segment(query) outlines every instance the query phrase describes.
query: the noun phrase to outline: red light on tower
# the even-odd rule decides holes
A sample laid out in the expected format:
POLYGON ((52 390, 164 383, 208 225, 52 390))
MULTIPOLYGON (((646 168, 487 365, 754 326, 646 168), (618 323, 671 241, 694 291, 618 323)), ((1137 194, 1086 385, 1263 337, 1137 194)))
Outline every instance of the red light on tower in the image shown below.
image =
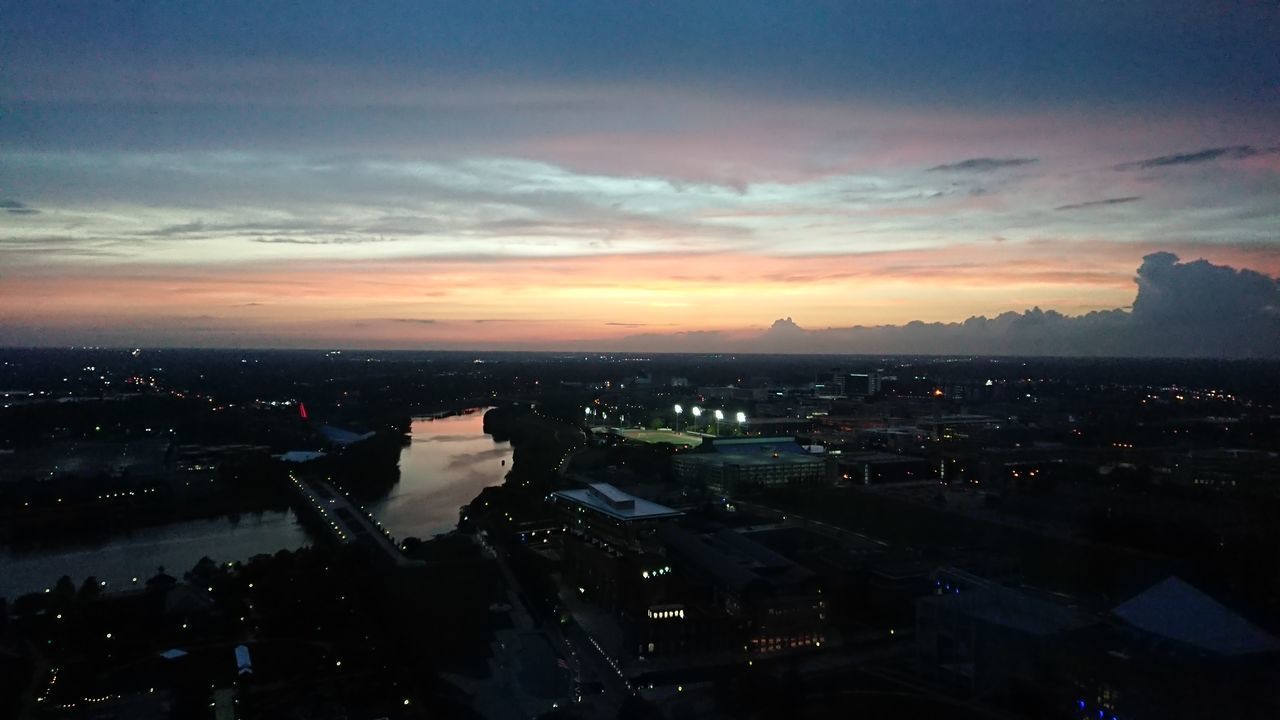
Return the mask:
POLYGON ((308 415, 305 406, 306 405, 299 401, 299 412, 301 420, 308 420, 308 415))

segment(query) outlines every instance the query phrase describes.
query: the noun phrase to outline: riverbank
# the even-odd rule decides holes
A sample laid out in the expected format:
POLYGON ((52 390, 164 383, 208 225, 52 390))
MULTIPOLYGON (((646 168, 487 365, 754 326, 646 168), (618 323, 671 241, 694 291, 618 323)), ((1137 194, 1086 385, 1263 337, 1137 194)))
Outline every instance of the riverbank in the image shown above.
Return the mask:
MULTIPOLYGON (((94 500, 96 512, 104 519, 100 524, 79 523, 82 511, 49 516, 39 524, 40 532, 28 532, 33 526, 6 527, 23 542, 0 546, 0 597, 10 599, 54 585, 65 574, 78 584, 91 575, 116 588, 131 583, 133 577, 151 577, 160 565, 180 573, 207 555, 222 563, 314 545, 317 539, 299 521, 283 488, 289 466, 269 460, 270 472, 221 472, 219 481, 200 488, 192 501, 126 512, 122 508, 139 496, 94 500)), ((320 462, 300 466, 341 483, 398 538, 414 536, 426 539, 456 528, 460 509, 488 486, 502 483, 513 461, 509 445, 498 443, 483 432, 482 408, 453 408, 433 414, 437 418, 393 423, 371 439, 320 462)))

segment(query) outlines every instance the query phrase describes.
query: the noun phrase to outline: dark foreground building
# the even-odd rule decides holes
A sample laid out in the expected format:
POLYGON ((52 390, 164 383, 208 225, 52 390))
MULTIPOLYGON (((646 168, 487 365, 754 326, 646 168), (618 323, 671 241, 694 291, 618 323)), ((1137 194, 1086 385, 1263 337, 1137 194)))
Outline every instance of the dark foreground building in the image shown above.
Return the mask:
POLYGON ((1105 613, 1085 612, 1066 598, 1003 586, 958 571, 942 570, 935 574, 935 592, 917 602, 917 643, 921 670, 938 684, 962 695, 1037 716, 1102 720, 1126 720, 1134 718, 1280 717, 1280 641, 1186 582, 1172 576, 1105 613))

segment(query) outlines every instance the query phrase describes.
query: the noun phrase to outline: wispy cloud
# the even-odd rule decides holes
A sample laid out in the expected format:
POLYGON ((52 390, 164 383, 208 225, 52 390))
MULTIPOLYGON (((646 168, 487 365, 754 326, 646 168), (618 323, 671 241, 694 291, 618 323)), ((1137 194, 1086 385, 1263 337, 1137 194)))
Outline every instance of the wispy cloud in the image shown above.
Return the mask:
POLYGON ((174 238, 193 237, 250 236, 334 235, 416 235, 439 229, 440 224, 425 218, 416 218, 414 224, 402 223, 400 218, 390 222, 372 220, 365 223, 327 221, 299 218, 292 218, 287 220, 213 223, 199 220, 183 223, 167 225, 138 233, 142 237, 174 238))
POLYGON ((75 328, 97 344, 124 325, 174 343, 187 331, 174 314, 226 311, 225 340, 329 344, 354 327, 350 342, 546 343, 653 331, 750 327, 765 306, 818 326, 944 320, 1038 304, 1065 312, 1128 303, 1138 252, 1155 247, 1278 271, 1280 116, 1258 104, 1274 90, 1274 34, 1263 3, 1225 18, 1209 3, 1128 2, 1064 15, 1050 3, 1025 3, 999 18, 1013 33, 964 8, 922 12, 914 3, 836 4, 822 19, 761 4, 694 3, 691 12, 631 3, 539 13, 507 0, 455 7, 420 2, 403 11, 356 13, 339 29, 307 5, 228 23, 222 4, 103 4, 92 12, 65 14, 56 3, 12 3, 4 93, 23 101, 24 116, 0 129, 0 325, 29 327, 27 341, 51 342, 57 327, 75 328), (1023 62, 1046 47, 1055 48, 1055 62, 1023 62), (1081 34, 1129 42, 1074 43, 1081 34))
POLYGON ((139 233, 144 236, 167 237, 206 232, 209 228, 202 220, 196 220, 191 222, 171 225, 139 233))
POLYGON ((1039 162, 1039 158, 998 158, 982 157, 964 160, 959 162, 934 166, 927 170, 931 172, 988 172, 1005 168, 1024 166, 1039 162))
POLYGON ((20 235, 0 237, 0 252, 9 255, 4 259, 11 262, 21 259, 29 259, 33 261, 41 262, 56 258, 72 259, 109 258, 126 258, 132 254, 124 249, 130 245, 130 241, 108 237, 92 237, 88 238, 70 235, 20 235))
POLYGON ((10 214, 21 215, 30 215, 39 214, 39 210, 30 207, 24 203, 10 199, 0 199, 0 208, 10 214))
POLYGON ((1058 211, 1074 210, 1088 208, 1131 203, 1141 200, 1143 196, 1127 196, 1121 197, 1103 199, 1062 205, 1055 208, 1058 211))
POLYGON ((1221 159, 1243 159, 1263 155, 1267 155, 1280 153, 1280 146, 1261 148, 1250 145, 1237 145, 1204 149, 1196 151, 1172 154, 1119 164, 1113 167, 1118 170, 1151 169, 1163 167, 1198 164, 1221 159))

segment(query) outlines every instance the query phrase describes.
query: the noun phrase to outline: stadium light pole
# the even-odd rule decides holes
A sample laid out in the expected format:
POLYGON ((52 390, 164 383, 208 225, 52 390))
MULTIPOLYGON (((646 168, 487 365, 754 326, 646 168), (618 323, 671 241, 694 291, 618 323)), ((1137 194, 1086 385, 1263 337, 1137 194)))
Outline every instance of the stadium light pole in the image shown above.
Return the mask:
POLYGON ((736 419, 739 429, 739 433, 740 435, 744 434, 744 428, 746 420, 746 416, 744 412, 736 412, 736 419))
POLYGON ((696 429, 698 420, 701 417, 702 411, 701 407, 695 406, 690 409, 694 419, 693 422, 696 429))
POLYGON ((719 437, 719 428, 720 422, 724 419, 724 415, 722 410, 718 409, 714 411, 715 423, 715 429, 714 434, 719 437))
POLYGON ((674 410, 676 417, 676 428, 675 428, 677 435, 680 431, 680 417, 683 412, 683 407, 679 404, 674 405, 674 410))

